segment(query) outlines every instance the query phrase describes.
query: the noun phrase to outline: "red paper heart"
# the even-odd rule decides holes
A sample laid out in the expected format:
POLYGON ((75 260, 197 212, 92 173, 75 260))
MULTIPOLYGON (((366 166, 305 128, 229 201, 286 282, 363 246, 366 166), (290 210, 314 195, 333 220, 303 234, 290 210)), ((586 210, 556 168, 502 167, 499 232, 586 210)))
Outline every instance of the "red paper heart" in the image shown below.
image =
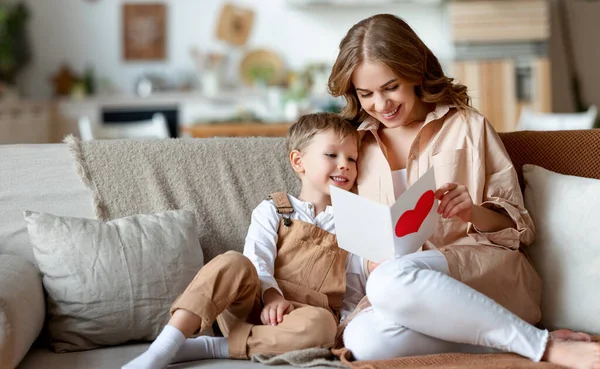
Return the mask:
POLYGON ((395 227, 395 233, 398 238, 418 231, 421 225, 426 218, 433 206, 434 202, 434 192, 430 190, 422 194, 413 210, 408 210, 401 215, 398 220, 395 227))

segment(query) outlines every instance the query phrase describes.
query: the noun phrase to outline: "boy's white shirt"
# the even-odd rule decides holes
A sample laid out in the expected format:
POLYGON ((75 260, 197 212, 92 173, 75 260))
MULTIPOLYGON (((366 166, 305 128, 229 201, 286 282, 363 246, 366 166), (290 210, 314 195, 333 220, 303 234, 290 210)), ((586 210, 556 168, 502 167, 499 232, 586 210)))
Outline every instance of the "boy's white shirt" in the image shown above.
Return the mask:
MULTIPOLYGON (((273 200, 263 200, 253 211, 251 221, 245 242, 243 254, 250 259, 256 268, 261 285, 261 297, 268 288, 273 288, 282 293, 274 277, 274 265, 277 254, 278 229, 281 219, 273 200)), ((362 258, 349 253, 346 262, 346 289, 343 299, 341 313, 342 320, 348 315, 365 295, 367 277, 362 258)), ((298 220, 315 225, 328 232, 335 234, 335 230, 333 214, 333 209, 330 205, 322 212, 315 217, 312 203, 302 201, 288 194, 294 212, 289 215, 292 220, 298 220)))

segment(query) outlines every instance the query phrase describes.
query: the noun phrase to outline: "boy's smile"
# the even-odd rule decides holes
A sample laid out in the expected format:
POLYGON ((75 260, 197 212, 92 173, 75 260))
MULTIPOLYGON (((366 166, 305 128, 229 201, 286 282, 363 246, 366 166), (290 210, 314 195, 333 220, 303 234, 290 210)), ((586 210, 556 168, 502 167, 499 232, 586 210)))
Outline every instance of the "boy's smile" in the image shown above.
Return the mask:
POLYGON ((300 198, 305 201, 330 205, 330 193, 329 186, 332 185, 349 191, 354 185, 357 174, 356 162, 358 155, 358 146, 354 137, 347 137, 343 138, 331 130, 316 134, 312 139, 309 145, 300 153, 298 161, 294 167, 301 177, 302 187, 300 198))
POLYGON ((331 176, 333 177, 329 177, 336 183, 339 183, 340 185, 344 185, 344 184, 349 182, 348 178, 344 176, 331 176))

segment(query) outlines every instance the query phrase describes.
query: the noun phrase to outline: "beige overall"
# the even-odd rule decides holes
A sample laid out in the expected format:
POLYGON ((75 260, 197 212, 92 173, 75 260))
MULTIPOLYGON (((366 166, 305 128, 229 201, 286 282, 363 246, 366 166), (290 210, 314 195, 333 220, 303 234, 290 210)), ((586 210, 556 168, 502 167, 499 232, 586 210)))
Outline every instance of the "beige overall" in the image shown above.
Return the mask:
POLYGON ((347 253, 338 247, 335 235, 309 223, 289 218, 293 210, 286 193, 273 193, 271 197, 283 218, 279 225, 274 277, 287 300, 291 301, 295 309, 284 317, 283 321, 276 326, 261 325, 260 316, 262 306, 260 283, 255 267, 250 260, 238 252, 230 251, 216 257, 203 267, 171 308, 171 314, 179 308, 189 311, 202 318, 200 331, 206 330, 216 320, 224 336, 228 337, 230 358, 246 359, 255 354, 264 353, 277 354, 312 347, 333 347, 345 286, 345 266, 347 253))

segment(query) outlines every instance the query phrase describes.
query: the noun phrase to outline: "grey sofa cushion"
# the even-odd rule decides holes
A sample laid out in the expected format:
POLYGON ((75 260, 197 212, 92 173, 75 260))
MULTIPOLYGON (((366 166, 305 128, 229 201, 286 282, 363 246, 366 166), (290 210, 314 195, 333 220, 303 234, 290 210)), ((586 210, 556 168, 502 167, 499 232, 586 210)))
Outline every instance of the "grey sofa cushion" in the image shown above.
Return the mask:
POLYGON ((62 217, 46 214, 26 212, 25 217, 33 246, 33 252, 40 270, 43 274, 43 283, 47 292, 48 324, 51 346, 58 352, 85 350, 103 346, 121 344, 131 340, 153 340, 169 319, 169 309, 172 303, 194 277, 203 264, 203 254, 199 244, 194 213, 186 210, 176 210, 158 214, 138 215, 105 222, 92 219, 62 217))
POLYGON ((12 255, 0 255, 0 369, 13 369, 26 354, 40 332, 43 325, 45 314, 44 298, 41 281, 41 277, 36 267, 30 262, 20 256, 12 255))

